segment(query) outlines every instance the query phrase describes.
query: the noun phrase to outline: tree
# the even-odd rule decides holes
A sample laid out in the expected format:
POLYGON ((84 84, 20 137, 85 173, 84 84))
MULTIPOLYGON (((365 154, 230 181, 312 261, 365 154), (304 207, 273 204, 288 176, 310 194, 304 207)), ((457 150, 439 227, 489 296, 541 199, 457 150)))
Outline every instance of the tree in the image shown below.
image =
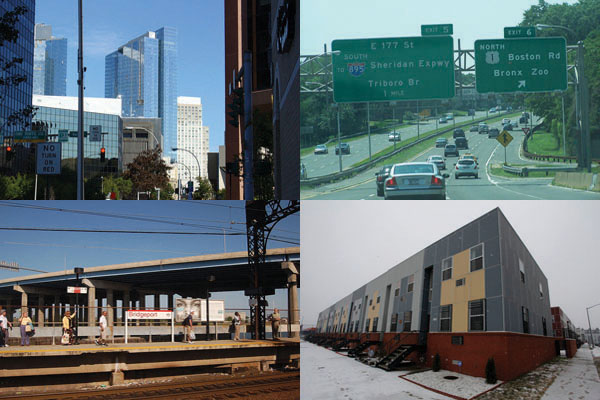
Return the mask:
POLYGON ((215 198, 215 193, 211 183, 208 179, 200 177, 196 177, 199 183, 196 188, 193 194, 193 200, 210 200, 215 198))
POLYGON ((169 182, 168 171, 170 168, 165 163, 160 156, 161 152, 160 147, 152 150, 147 150, 141 153, 128 165, 128 169, 123 176, 124 179, 131 180, 134 192, 153 192, 155 187, 161 188, 161 191, 166 190, 169 182))
POLYGON ((133 186, 132 181, 123 177, 115 177, 108 175, 110 176, 104 177, 103 187, 104 185, 104 193, 105 195, 111 192, 115 192, 117 199, 124 199, 131 194, 133 186))

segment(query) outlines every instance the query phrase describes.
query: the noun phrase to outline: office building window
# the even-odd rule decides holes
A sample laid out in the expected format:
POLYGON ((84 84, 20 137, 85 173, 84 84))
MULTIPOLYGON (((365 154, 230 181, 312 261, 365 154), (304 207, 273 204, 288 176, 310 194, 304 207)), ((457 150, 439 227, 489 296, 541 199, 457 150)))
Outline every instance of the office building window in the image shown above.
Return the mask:
POLYGON ((377 317, 373 319, 373 327, 372 331, 375 332, 379 331, 378 330, 378 319, 377 317))
POLYGON ((411 331, 411 325, 412 315, 412 311, 408 311, 404 312, 404 322, 403 331, 411 331))
POLYGON ((380 296, 378 296, 376 302, 378 305, 380 302, 380 296))
POLYGON ((414 274, 408 277, 408 285, 407 292, 412 292, 414 287, 414 274))
POLYGON ((479 300, 471 301, 469 303, 469 331, 485 331, 485 302, 484 298, 479 300))
POLYGON ((449 332, 451 331, 452 319, 452 305, 446 305, 440 307, 440 331, 445 332, 449 332))
POLYGON ((452 275, 452 266, 453 264, 452 257, 451 257, 444 259, 442 262, 442 281, 446 280, 451 279, 452 275))
POLYGON ((391 319, 391 329, 390 327, 391 332, 396 332, 397 328, 398 315, 397 313, 393 313, 391 319))
POLYGON ((457 287, 461 286, 464 286, 465 284, 465 278, 461 278, 461 279, 456 280, 456 285, 457 287))
POLYGON ((529 333, 529 315, 528 310, 526 307, 522 307, 522 312, 523 328, 523 332, 525 333, 529 333))
POLYGON ((472 272, 483 268, 483 244, 480 244, 470 249, 470 271, 472 272))
POLYGON ((365 332, 369 332, 370 320, 371 319, 367 319, 366 321, 365 332))
POLYGON ((524 284, 525 282, 525 272, 524 265, 523 261, 519 258, 519 267, 521 280, 524 284))

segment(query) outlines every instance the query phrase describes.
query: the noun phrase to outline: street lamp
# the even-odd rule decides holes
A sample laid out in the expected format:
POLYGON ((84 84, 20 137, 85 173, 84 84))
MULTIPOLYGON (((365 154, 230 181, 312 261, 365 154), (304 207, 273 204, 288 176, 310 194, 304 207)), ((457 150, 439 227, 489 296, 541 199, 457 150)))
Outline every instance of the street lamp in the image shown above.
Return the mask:
MULTIPOLYGON (((207 323, 206 328, 206 340, 208 341, 210 340, 209 331, 210 322, 209 311, 209 300, 210 296, 209 287, 210 283, 214 282, 216 279, 214 275, 210 275, 207 277, 206 296, 206 319, 207 323)), ((218 333, 216 332, 215 332, 217 336, 218 339, 218 333)))
POLYGON ((173 147, 172 150, 173 151, 179 151, 177 150, 185 151, 191 154, 195 159, 198 165, 198 176, 200 176, 201 170, 200 164, 198 159, 194 153, 189 150, 182 148, 173 147))
POLYGON ((586 307, 586 311, 588 320, 590 336, 591 343, 591 347, 589 348, 593 349, 594 347, 594 343, 593 338, 591 325, 589 315, 589 309, 593 308, 600 305, 600 303, 597 304, 589 307, 586 307))
MULTIPOLYGON (((77 286, 81 286, 80 275, 84 273, 84 269, 80 267, 75 267, 74 271, 76 275, 77 286)), ((75 319, 75 344, 78 344, 78 320, 79 316, 78 315, 75 319)), ((78 296, 79 292, 80 291, 76 290, 76 313, 80 313, 79 307, 78 296)))

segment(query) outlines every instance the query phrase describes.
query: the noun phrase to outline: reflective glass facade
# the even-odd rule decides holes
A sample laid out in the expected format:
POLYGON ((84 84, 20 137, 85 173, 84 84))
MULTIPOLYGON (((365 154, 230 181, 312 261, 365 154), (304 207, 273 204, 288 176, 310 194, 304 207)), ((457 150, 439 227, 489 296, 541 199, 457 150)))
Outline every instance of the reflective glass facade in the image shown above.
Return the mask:
MULTIPOLYGON (((66 96, 67 55, 67 39, 41 36, 41 32, 47 31, 38 28, 41 24, 36 25, 36 32, 34 58, 33 93, 43 95, 66 96)), ((41 25, 46 29, 51 27, 41 25)), ((51 33, 51 29, 47 29, 51 33)))
MULTIPOLYGON (((15 57, 23 58, 23 62, 12 69, 8 73, 0 72, 3 78, 16 74, 22 74, 26 76, 27 80, 15 87, 10 87, 6 93, 0 97, 0 118, 4 119, 15 112, 24 108, 32 104, 33 66, 34 36, 35 6, 35 0, 5 0, 0 3, 0 13, 5 13, 12 10, 17 6, 21 5, 27 7, 30 11, 25 15, 20 17, 16 27, 19 32, 18 40, 14 43, 5 42, 0 48, 0 57, 3 61, 7 61, 11 60, 15 57)), ((24 129, 20 126, 4 127, 0 133, 0 138, 3 142, 4 137, 7 133, 24 129)))
MULTIPOLYGON (((90 112, 84 112, 84 130, 90 132, 90 125, 102 125, 101 142, 91 142, 88 134, 84 139, 84 156, 85 160, 84 173, 86 178, 101 175, 116 174, 122 172, 122 119, 117 115, 105 114, 90 112), (100 150, 103 146, 106 151, 106 162, 100 163, 100 150)), ((58 136, 59 130, 68 130, 73 132, 62 145, 62 166, 76 170, 77 148, 77 141, 76 132, 78 128, 77 110, 71 110, 39 106, 38 111, 33 120, 49 123, 50 127, 48 132, 50 141, 58 141, 58 136)))
POLYGON ((172 147, 177 147, 177 33, 176 29, 164 27, 155 32, 151 31, 129 42, 105 57, 105 98, 115 98, 120 95, 122 99, 122 115, 128 117, 147 117, 154 118, 158 117, 162 119, 162 128, 165 139, 165 154, 170 155, 172 147))

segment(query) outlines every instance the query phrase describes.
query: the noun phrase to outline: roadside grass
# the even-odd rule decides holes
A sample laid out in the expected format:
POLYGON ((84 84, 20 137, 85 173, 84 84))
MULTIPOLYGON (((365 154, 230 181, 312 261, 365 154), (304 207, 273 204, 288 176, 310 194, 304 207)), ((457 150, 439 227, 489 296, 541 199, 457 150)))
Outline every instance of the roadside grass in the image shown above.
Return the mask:
MULTIPOLYGON (((503 170, 502 164, 494 164, 490 166, 490 174, 495 176, 518 179, 523 178, 527 178, 525 177, 509 173, 503 170)), ((538 178, 555 177, 556 173, 555 171, 534 171, 530 170, 528 174, 529 178, 538 178)), ((527 166, 536 167, 543 167, 556 166, 556 164, 534 164, 536 165, 528 164, 510 164, 510 166, 515 167, 523 167, 527 166)), ((597 166, 592 168, 592 173, 600 173, 600 167, 597 166)))
POLYGON ((563 154, 559 139, 554 135, 549 132, 539 130, 541 131, 536 131, 534 135, 528 140, 528 151, 531 153, 543 155, 549 155, 562 156, 563 154))
POLYGON ((514 380, 505 383, 494 390, 478 397, 478 400, 537 400, 541 399, 547 389, 554 381, 563 368, 567 363, 567 359, 560 357, 556 357, 551 361, 540 366, 534 370, 514 380))

